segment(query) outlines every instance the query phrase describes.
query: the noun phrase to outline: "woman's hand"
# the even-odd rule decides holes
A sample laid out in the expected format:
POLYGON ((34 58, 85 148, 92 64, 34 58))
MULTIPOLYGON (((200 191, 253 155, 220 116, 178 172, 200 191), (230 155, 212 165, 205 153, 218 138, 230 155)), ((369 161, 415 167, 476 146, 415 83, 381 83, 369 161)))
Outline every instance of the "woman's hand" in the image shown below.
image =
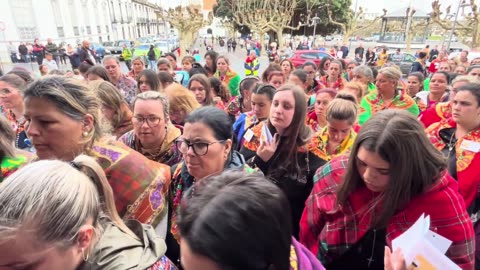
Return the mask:
POLYGON ((404 256, 400 248, 394 251, 393 254, 388 246, 385 247, 384 264, 384 269, 387 270, 407 270, 407 268, 404 256))
POLYGON ((268 162, 273 156, 277 148, 279 141, 279 136, 277 132, 273 137, 273 138, 272 142, 268 142, 263 140, 260 141, 260 145, 256 152, 257 156, 261 158, 264 162, 268 162))

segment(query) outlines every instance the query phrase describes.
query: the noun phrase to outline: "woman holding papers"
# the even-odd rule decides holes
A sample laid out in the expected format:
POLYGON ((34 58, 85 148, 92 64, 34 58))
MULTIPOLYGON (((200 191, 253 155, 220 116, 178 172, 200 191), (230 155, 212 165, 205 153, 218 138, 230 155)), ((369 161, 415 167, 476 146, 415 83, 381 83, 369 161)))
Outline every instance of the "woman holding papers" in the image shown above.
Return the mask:
MULTIPOLYGON (((448 160, 448 170, 451 176, 458 181, 459 191, 464 198, 467 210, 476 226, 478 227, 478 214, 480 211, 480 199, 479 195, 480 177, 480 84, 476 83, 469 83, 461 86, 455 89, 456 93, 451 101, 452 116, 430 126, 427 130, 428 135, 431 141, 437 149, 441 151, 448 160)), ((477 240, 476 259, 480 262, 480 244, 477 240)), ((479 227, 476 231, 480 231, 479 227)))
POLYGON ((431 222, 431 230, 452 241, 452 246, 446 251, 446 256, 463 269, 474 269, 474 232, 462 197, 458 192, 457 182, 447 173, 447 165, 441 154, 434 148, 425 135, 422 124, 410 113, 403 110, 392 109, 376 113, 362 128, 357 136, 350 155, 337 157, 318 170, 315 176, 315 184, 305 207, 300 224, 300 240, 329 270, 342 269, 384 269, 384 245, 391 246, 393 240, 412 226, 422 214, 429 215, 431 222))
POLYGON ((312 136, 312 131, 304 122, 307 106, 304 92, 297 86, 287 84, 279 88, 275 94, 270 110, 269 119, 252 128, 253 133, 249 140, 246 139, 241 151, 250 165, 258 168, 273 182, 279 186, 286 194, 292 211, 293 236, 297 237, 299 232, 299 222, 304 206, 305 201, 313 185, 313 176, 317 168, 326 162, 316 155, 309 143, 312 136))

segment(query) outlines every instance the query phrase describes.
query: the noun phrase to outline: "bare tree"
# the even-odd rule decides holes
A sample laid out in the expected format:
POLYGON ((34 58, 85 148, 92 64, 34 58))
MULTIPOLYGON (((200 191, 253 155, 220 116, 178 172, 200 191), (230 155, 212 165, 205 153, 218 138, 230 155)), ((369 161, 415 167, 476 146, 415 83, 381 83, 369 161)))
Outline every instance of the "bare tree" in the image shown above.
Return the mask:
POLYGON ((447 6, 445 13, 441 11, 441 5, 438 0, 432 1, 432 10, 431 17, 434 22, 446 31, 452 31, 455 25, 454 34, 458 36, 463 42, 468 44, 471 48, 475 49, 480 46, 480 14, 478 6, 475 2, 475 0, 464 0, 459 3, 458 12, 453 14, 451 12, 451 6, 447 6), (454 16, 458 18, 460 7, 462 10, 463 18, 459 20, 455 19, 456 23, 452 20, 454 16), (465 7, 469 7, 471 11, 467 13, 463 12, 465 7))
POLYGON ((333 13, 331 9, 331 5, 329 2, 325 2, 325 7, 327 11, 329 22, 340 27, 343 33, 343 41, 346 42, 350 37, 371 27, 374 25, 386 15, 387 11, 386 9, 383 9, 383 15, 375 18, 369 21, 363 20, 364 11, 362 7, 359 7, 359 10, 356 12, 350 9, 348 11, 346 18, 347 19, 345 23, 342 23, 334 20, 332 15, 333 13))
POLYGON ((205 19, 200 6, 192 5, 187 6, 178 6, 165 11, 162 13, 163 19, 169 22, 179 33, 180 47, 182 55, 185 53, 188 48, 192 45, 196 38, 200 29, 208 25, 210 25, 213 19, 213 14, 209 12, 207 20, 205 19))

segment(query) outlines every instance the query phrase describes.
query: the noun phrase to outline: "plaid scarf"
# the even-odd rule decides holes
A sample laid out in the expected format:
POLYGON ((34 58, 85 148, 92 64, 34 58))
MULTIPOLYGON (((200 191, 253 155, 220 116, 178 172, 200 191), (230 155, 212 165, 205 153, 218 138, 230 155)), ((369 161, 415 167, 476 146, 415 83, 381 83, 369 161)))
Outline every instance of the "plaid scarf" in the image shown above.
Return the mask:
POLYGON ((28 163, 28 159, 27 156, 21 155, 20 154, 15 157, 5 157, 1 160, 0 165, 0 183, 6 178, 12 174, 17 170, 27 163, 28 163))
POLYGON ((90 154, 103 168, 115 195, 115 204, 120 216, 125 219, 135 219, 145 224, 157 225, 161 219, 167 216, 166 200, 165 200, 170 182, 170 167, 150 160, 122 143, 111 140, 104 140, 99 142, 95 142, 90 153, 90 154))
MULTIPOLYGON (((300 224, 300 242, 306 246, 325 265, 337 259, 356 243, 371 229, 371 221, 373 217, 373 209, 381 205, 378 198, 380 194, 374 194, 364 186, 359 187, 351 193, 346 204, 338 207, 336 201, 336 192, 343 180, 343 176, 347 166, 348 156, 341 156, 331 161, 317 171, 314 187, 307 201, 300 224)), ((390 247, 392 240, 412 226, 422 213, 431 217, 431 230, 435 231, 453 242, 445 255, 463 269, 474 269, 474 235, 473 226, 465 207, 464 200, 458 192, 458 187, 455 180, 444 171, 438 181, 424 193, 415 197, 402 209, 398 211, 390 219, 386 228, 386 241, 390 247)))
POLYGON ((394 97, 390 103, 385 103, 381 95, 376 91, 369 94, 363 98, 360 104, 359 117, 359 124, 362 125, 373 115, 377 112, 383 110, 396 108, 397 109, 402 109, 406 110, 410 112, 416 116, 419 114, 419 109, 417 105, 414 100, 403 91, 399 91, 399 93, 394 97))

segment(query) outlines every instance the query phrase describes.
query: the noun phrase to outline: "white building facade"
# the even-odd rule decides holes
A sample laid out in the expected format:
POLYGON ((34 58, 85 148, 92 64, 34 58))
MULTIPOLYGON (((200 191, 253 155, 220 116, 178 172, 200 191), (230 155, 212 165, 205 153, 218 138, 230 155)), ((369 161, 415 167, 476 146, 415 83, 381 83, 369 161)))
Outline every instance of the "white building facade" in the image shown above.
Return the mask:
POLYGON ((0 12, 0 61, 7 63, 9 59, 6 47, 9 41, 17 46, 21 42, 33 42, 36 37, 45 45, 47 38, 52 38, 55 43, 77 44, 84 40, 88 40, 92 42, 100 42, 122 40, 135 40, 139 37, 150 35, 156 35, 169 29, 165 24, 157 18, 156 12, 160 7, 147 0, 2 0, 0 12))

